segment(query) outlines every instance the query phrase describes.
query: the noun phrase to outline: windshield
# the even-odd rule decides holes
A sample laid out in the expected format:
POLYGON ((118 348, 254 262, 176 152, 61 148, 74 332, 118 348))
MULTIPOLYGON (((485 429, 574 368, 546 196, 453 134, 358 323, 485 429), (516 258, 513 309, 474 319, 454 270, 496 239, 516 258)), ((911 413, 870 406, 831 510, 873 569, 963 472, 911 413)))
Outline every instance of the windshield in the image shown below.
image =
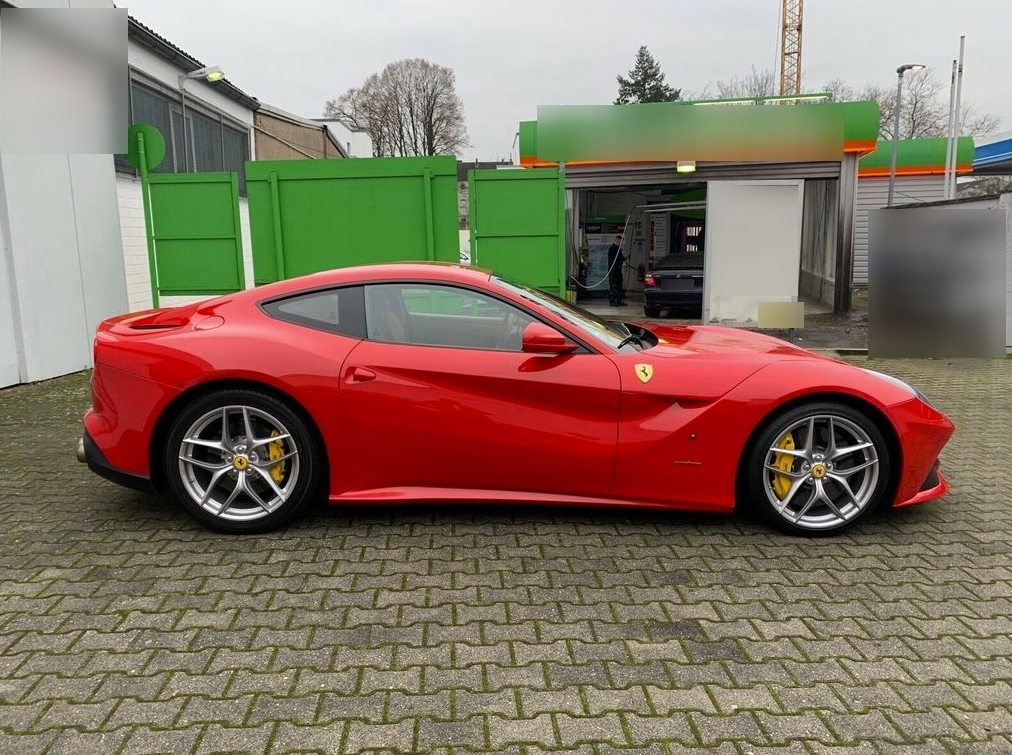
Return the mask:
POLYGON ((670 268, 675 268, 687 269, 694 268, 703 269, 704 265, 704 259, 702 254, 694 253, 684 252, 682 253, 670 254, 660 259, 654 266, 655 269, 670 268))
MULTIPOLYGON (((629 340, 631 330, 623 323, 616 323, 605 320, 552 294, 520 284, 513 283, 492 275, 491 281, 564 319, 578 330, 603 342, 615 349, 630 350, 638 350, 647 345, 629 340)), ((634 326, 632 332, 640 331, 634 326)))

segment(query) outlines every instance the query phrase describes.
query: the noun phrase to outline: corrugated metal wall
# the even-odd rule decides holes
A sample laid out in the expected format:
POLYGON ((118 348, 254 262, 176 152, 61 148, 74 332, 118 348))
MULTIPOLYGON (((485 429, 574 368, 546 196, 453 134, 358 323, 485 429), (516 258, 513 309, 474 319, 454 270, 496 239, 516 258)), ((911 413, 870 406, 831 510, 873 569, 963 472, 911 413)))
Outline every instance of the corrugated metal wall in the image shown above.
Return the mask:
MULTIPOLYGON (((887 202, 889 181, 887 177, 858 178, 856 198, 856 213, 854 233, 854 252, 853 285, 868 285, 868 211, 885 207, 887 202)), ((906 204, 918 202, 933 202, 943 199, 944 183, 944 175, 932 176, 899 176, 896 180, 894 204, 906 204)))

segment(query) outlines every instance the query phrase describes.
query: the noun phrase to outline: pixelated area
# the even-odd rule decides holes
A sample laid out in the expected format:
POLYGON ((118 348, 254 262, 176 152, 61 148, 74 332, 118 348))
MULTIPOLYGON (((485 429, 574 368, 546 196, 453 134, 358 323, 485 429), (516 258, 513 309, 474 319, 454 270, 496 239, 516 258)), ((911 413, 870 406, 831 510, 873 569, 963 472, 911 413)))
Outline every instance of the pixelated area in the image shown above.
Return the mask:
POLYGON ((0 102, 0 142, 6 152, 48 154, 116 154, 126 152, 126 127, 128 120, 127 9, 82 8, 12 9, 4 8, 0 14, 0 102))
POLYGON ((843 112, 831 105, 800 107, 743 107, 734 105, 701 103, 646 103, 615 106, 538 106, 537 159, 565 162, 586 160, 623 161, 687 160, 708 161, 837 161, 841 159, 843 146, 843 112))
POLYGON ((880 358, 1000 358, 1005 356, 1005 274, 1005 209, 913 207, 876 210, 869 213, 869 250, 868 329, 869 356, 880 358))

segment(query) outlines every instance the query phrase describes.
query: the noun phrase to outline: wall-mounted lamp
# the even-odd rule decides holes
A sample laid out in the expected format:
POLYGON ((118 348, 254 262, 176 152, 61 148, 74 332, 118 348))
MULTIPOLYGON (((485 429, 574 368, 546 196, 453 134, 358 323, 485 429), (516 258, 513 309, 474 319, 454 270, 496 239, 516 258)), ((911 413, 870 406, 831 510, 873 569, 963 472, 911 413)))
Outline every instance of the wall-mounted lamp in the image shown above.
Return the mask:
POLYGON ((202 79, 211 84, 224 78, 225 74, 219 66, 207 66, 188 73, 178 76, 178 84, 181 96, 181 105, 183 129, 183 162, 185 172, 189 172, 187 128, 186 121, 185 82, 192 79, 202 79))

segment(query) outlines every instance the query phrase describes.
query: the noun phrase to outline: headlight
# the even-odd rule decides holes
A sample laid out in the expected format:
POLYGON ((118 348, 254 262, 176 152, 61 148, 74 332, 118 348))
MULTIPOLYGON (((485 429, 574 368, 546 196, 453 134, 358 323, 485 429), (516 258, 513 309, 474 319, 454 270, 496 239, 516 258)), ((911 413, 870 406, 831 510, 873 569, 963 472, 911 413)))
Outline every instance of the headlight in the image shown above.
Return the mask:
POLYGON ((936 408, 932 402, 922 393, 905 382, 891 375, 871 370, 863 369, 867 373, 873 375, 895 386, 904 390, 917 398, 932 408, 936 408))

